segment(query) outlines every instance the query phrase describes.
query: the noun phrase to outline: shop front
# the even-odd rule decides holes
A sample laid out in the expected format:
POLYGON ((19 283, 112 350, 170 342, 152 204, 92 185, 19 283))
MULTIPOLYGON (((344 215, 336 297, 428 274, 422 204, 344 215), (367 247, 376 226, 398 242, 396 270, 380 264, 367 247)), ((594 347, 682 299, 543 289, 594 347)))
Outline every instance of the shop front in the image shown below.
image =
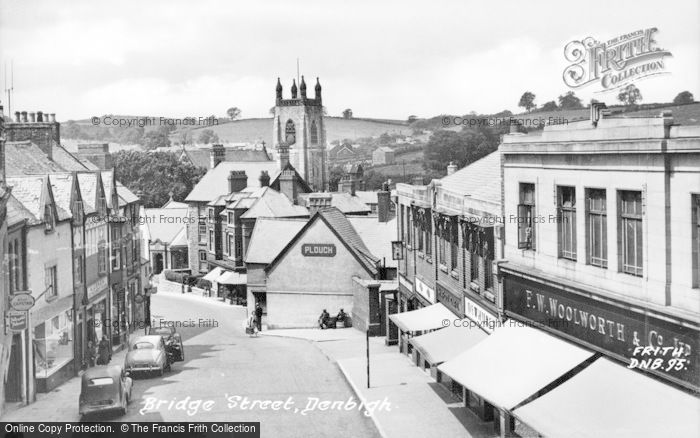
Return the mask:
POLYGON ((111 309, 109 325, 109 329, 111 332, 111 341, 113 349, 121 346, 126 343, 127 335, 127 310, 126 289, 120 285, 113 285, 111 289, 111 309))
POLYGON ((37 392, 49 392, 70 378, 74 375, 74 315, 71 307, 66 305, 66 308, 51 316, 40 321, 34 321, 33 334, 34 366, 37 392))
POLYGON ((107 311, 109 307, 107 305, 109 289, 108 281, 107 277, 101 277, 87 287, 87 292, 88 304, 86 308, 86 343, 92 341, 93 345, 97 345, 104 335, 109 338, 108 326, 110 319, 107 311))

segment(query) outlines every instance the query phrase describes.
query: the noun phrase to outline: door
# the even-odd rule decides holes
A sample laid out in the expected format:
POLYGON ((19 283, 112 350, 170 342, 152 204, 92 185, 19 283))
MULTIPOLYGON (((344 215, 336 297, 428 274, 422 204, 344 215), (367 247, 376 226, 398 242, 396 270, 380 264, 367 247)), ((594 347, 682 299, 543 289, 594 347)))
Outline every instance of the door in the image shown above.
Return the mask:
POLYGON ((7 377, 5 384, 5 395, 6 401, 11 402, 22 401, 22 357, 21 334, 15 334, 12 338, 12 343, 10 353, 9 367, 7 377))

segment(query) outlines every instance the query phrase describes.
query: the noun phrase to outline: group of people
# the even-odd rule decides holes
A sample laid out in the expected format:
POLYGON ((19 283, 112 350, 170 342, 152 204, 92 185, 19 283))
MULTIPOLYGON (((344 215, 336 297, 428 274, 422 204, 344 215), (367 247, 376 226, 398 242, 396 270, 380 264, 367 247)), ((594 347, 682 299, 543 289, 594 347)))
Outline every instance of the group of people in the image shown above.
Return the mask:
POLYGON ((84 367, 92 367, 96 365, 107 365, 111 359, 111 347, 106 335, 104 334, 96 347, 92 339, 88 341, 85 354, 86 360, 84 367))
POLYGON ((334 320, 330 316, 326 309, 323 310, 319 318, 319 327, 322 329, 331 328, 335 328, 335 323, 340 322, 344 324, 346 319, 347 319, 347 315, 342 307, 334 320))

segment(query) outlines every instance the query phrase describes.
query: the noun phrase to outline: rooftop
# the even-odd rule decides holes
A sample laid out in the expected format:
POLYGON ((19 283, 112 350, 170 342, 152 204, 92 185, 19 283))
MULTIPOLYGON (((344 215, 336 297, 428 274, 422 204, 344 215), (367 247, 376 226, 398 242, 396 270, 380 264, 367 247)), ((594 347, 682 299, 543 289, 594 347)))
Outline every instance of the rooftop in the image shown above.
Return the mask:
POLYGON ((210 202, 219 196, 229 194, 228 177, 231 171, 245 171, 248 178, 247 183, 249 187, 260 187, 259 177, 262 171, 267 171, 273 181, 279 173, 278 163, 274 161, 258 161, 256 162, 222 162, 214 168, 209 170, 195 186, 184 201, 190 202, 210 202))
POLYGON ((256 222, 251 238, 245 260, 246 263, 265 264, 271 263, 274 259, 299 232, 309 220, 307 219, 275 218, 259 218, 256 222))

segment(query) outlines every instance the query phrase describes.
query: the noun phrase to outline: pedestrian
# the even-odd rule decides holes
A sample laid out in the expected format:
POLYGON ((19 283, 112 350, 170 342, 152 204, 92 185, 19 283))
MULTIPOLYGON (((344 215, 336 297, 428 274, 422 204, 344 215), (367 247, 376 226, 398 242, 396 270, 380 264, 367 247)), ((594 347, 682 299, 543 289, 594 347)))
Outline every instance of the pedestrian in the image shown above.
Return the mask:
POLYGON ((323 310, 319 318, 319 325, 321 329, 325 329, 329 327, 329 324, 330 316, 326 309, 323 309, 323 310))
POLYGON ((111 351, 110 344, 106 336, 107 335, 103 335, 101 340, 98 345, 98 354, 97 365, 107 365, 111 359, 111 351))
POLYGON ((257 302, 255 311, 256 323, 259 331, 263 330, 262 329, 262 322, 263 310, 259 302, 258 304, 257 302))
POLYGON ((89 367, 93 367, 95 366, 96 354, 95 347, 94 343, 92 339, 90 339, 87 344, 86 352, 87 366, 89 367))

